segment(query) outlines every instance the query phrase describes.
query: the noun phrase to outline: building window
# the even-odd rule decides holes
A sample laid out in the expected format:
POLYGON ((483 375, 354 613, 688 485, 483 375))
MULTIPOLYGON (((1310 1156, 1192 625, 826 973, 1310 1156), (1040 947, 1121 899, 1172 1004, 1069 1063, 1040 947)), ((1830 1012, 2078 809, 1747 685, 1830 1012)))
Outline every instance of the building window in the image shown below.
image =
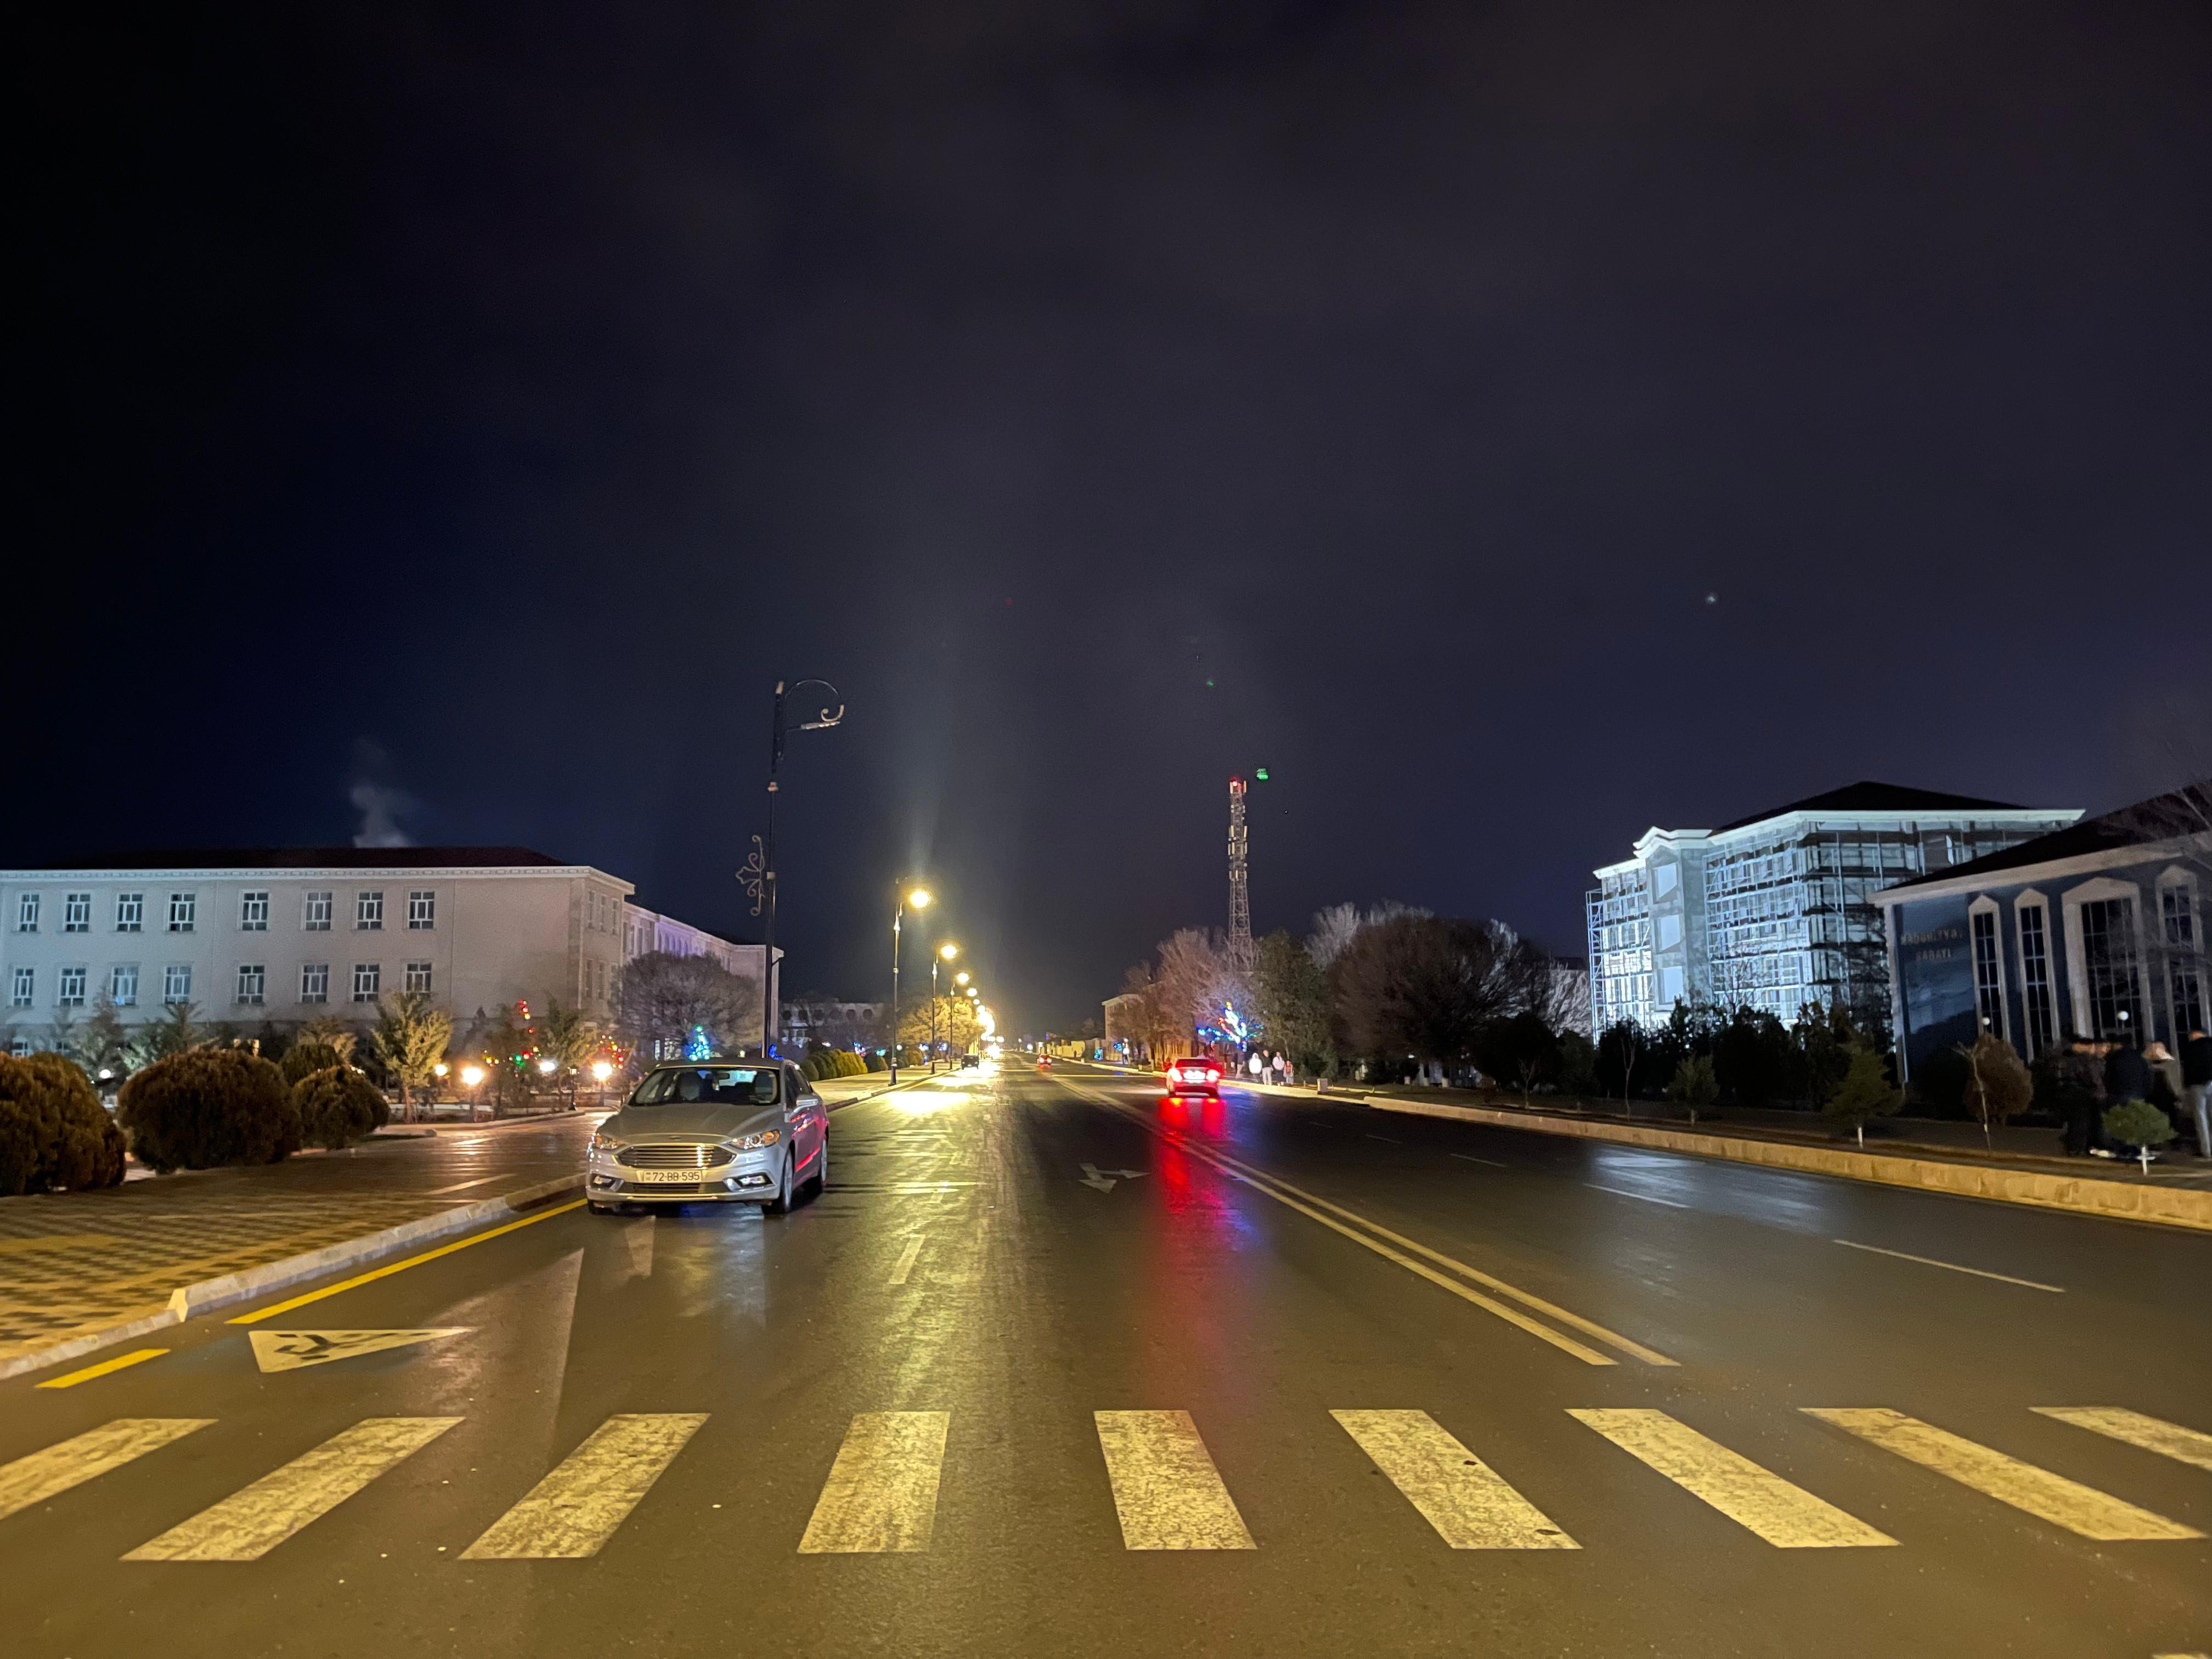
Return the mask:
POLYGON ((240 902, 240 927, 242 931, 267 931, 270 896, 266 890, 243 892, 240 902))
POLYGON ((116 932, 135 933, 142 932, 144 906, 143 892, 125 892, 118 895, 116 904, 115 927, 116 932))
POLYGON ((264 964, 242 964, 237 969, 236 1003, 247 1006, 262 1006, 265 1000, 266 969, 264 964))
POLYGON ((304 1004, 323 1004, 328 1001, 330 971, 329 964, 309 964, 302 966, 300 989, 300 1001, 304 1004))
POLYGON ((2137 977, 2132 902, 2124 897, 2084 902, 2080 909, 2083 966, 2086 974, 2090 1035, 2103 1039, 2118 1039, 2142 1030, 2140 988, 2137 977))
POLYGON ((192 968, 188 964, 172 964, 165 967, 163 979, 163 1003, 168 1006, 183 1005, 190 1000, 192 988, 192 968))
POLYGON ((167 930, 173 933, 189 933, 194 931, 196 921, 197 895, 191 892, 173 892, 169 895, 167 930))
POLYGON ((82 933, 89 932, 92 896, 88 891, 65 894, 63 932, 66 933, 82 933))
POLYGON ((18 1058, 27 1057, 33 1051, 31 1042, 27 1036, 19 1035, 12 1036, 9 1041, 9 1051, 11 1056, 18 1058))
POLYGON ((2002 1036, 2005 1026, 1996 909, 1991 907, 1974 908, 1970 919, 1977 1008, 1979 1030, 2002 1036))
POLYGON ((330 890, 309 891, 305 895, 302 927, 304 931, 329 931, 331 927, 334 896, 330 890))
POLYGON ((356 931, 380 931, 383 926, 384 896, 382 890, 365 891, 356 893, 356 931))
POLYGON ((117 1007, 129 1007, 137 1006, 138 991, 138 968, 134 964, 117 966, 112 969, 109 987, 109 999, 117 1007))
POLYGON ((58 980, 57 1006, 67 1008, 84 1006, 86 1000, 87 968, 80 966, 62 968, 58 972, 58 980))
POLYGON ((352 971, 352 1000, 356 1003, 374 1002, 380 994, 380 963, 356 963, 352 971))
POLYGON ((2051 992, 2049 943, 2045 907, 2039 903, 2019 907, 2017 918, 2023 986, 2023 999, 2031 1057, 2049 1052, 2054 1042, 2056 1028, 2051 992))
POLYGON ((25 933, 34 933, 40 931, 41 895, 27 891, 19 896, 18 917, 15 931, 25 933))
POLYGON ((18 1008, 28 1008, 34 1006, 35 988, 35 969, 28 966, 17 966, 13 969, 10 1005, 18 1008))
POLYGON ((434 928, 435 909, 434 890, 418 890, 409 892, 407 904, 407 926, 410 930, 425 931, 434 928))
POLYGON ((2167 880, 2160 888, 2161 920, 2169 965, 2169 984, 2175 1038, 2204 1029, 2204 999, 2194 887, 2185 876, 2167 880))
POLYGON ((433 964, 428 961, 410 961, 404 965, 404 988, 407 992, 427 994, 432 990, 433 964))

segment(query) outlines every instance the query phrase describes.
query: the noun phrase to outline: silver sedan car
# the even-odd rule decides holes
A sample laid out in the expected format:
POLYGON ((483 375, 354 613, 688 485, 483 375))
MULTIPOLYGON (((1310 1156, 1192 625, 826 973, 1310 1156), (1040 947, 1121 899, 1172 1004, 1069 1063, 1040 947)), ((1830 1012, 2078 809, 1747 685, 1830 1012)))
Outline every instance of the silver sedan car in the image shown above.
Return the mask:
POLYGON ((586 1196, 591 1212, 604 1213, 633 1205, 676 1206, 697 1202, 752 1203, 781 1215, 822 1188, 827 1175, 826 1110, 822 1099, 795 1067, 780 1061, 745 1063, 712 1060, 659 1064, 647 1073, 622 1109, 601 1124, 589 1144, 586 1196))

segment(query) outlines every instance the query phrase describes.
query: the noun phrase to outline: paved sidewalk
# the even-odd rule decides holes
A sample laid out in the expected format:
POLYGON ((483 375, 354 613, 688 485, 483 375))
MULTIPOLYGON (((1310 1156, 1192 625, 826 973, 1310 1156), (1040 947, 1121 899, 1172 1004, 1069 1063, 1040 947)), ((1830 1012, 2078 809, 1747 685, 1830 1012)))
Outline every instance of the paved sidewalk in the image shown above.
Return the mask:
POLYGON ((580 1113, 375 1138, 343 1153, 303 1153, 276 1165, 188 1172, 133 1181, 109 1191, 0 1198, 0 1361, 161 1309, 174 1289, 360 1237, 482 1200, 492 1199, 582 1170, 585 1142, 600 1114, 580 1113))

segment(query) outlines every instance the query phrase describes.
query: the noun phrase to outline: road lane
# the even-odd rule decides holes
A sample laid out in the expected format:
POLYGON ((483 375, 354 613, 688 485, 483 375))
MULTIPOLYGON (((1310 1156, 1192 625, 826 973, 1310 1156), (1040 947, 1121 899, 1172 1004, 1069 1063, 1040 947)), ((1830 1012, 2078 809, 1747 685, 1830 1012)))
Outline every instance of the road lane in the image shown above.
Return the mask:
MULTIPOLYGON (((1710 1213, 1699 1170, 1615 1174, 1694 1206, 1683 1212, 1584 1191, 1589 1166, 1496 1131, 1462 1140, 1414 1119, 1369 1143, 1352 1109, 1235 1097, 1177 1125, 1182 1145, 1066 1085, 1157 1114, 1157 1095, 1121 1079, 1013 1073, 954 1079, 836 1113, 830 1190, 790 1218, 702 1210, 641 1219, 568 1214, 330 1296, 284 1316, 285 1327, 465 1330, 465 1334, 264 1376, 242 1329, 210 1319, 176 1328, 171 1357, 52 1395, 0 1383, 0 1467, 119 1419, 204 1420, 205 1427, 37 1499, 0 1524, 0 1617, 39 1654, 206 1653, 553 1655, 643 1652, 1234 1654, 1994 1651, 2142 1654, 2205 1646, 2212 1555, 2201 1540, 2094 1542, 1804 1414, 1803 1407, 1901 1413, 2184 1527, 2212 1528, 2206 1472, 2182 1455, 2212 1424, 2193 1398, 2190 1315, 2175 1314, 2172 1349, 2144 1348, 2142 1291, 2046 1296, 1837 1249, 1834 1196, 1723 1188, 1710 1213), (459 1420, 251 1562, 120 1560, 366 1419, 459 1420), (1279 1202, 1224 1161, 1248 1165, 1684 1363, 1591 1367, 1279 1202), (1795 1491, 1894 1546, 1782 1549, 1570 1413, 1657 1413, 1713 1449, 1698 1478, 1716 1490, 1795 1491), (678 1450, 610 1465, 619 1504, 597 1508, 592 1549, 461 1559, 595 1437, 639 1417, 689 1425, 678 1450), (1202 1460, 1252 1547, 1132 1548, 1103 1424, 1177 1425, 1162 1478, 1191 1481, 1202 1460), (2053 1313, 2080 1307, 2133 1347, 2069 1352, 2053 1313), (2011 1320, 2025 1329, 1972 1358, 2011 1320)), ((1972 1220, 1908 1229, 1904 1248, 2003 1267, 2021 1246, 1990 1206, 1956 1205, 1972 1220)), ((2094 1243, 2070 1266, 2143 1270, 2142 1245, 2094 1243)), ((1854 1236, 1883 1237, 1881 1212, 1857 1211, 1854 1236)))

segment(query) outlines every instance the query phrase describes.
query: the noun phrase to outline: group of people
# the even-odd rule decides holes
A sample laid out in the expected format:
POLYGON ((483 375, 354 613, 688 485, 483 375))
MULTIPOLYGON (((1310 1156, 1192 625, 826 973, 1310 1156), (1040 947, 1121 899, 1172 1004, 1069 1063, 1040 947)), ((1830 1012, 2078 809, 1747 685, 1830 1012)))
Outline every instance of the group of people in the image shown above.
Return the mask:
POLYGON ((1279 1051, 1265 1055, 1255 1048, 1248 1056, 1245 1068, 1255 1083, 1271 1082, 1285 1085, 1291 1082, 1293 1068, 1291 1060, 1279 1051))
POLYGON ((2212 1037, 2201 1029, 2192 1029, 2176 1054, 2157 1040, 2139 1049, 2132 1042, 2071 1037, 2065 1050, 2053 1057, 2051 1068, 2058 1089, 2065 1151, 2070 1155, 2113 1158, 2122 1150, 2109 1145, 2102 1126, 2106 1109, 2131 1100, 2142 1100, 2167 1113, 2183 1139, 2194 1139, 2198 1157, 2212 1160, 2212 1037))

